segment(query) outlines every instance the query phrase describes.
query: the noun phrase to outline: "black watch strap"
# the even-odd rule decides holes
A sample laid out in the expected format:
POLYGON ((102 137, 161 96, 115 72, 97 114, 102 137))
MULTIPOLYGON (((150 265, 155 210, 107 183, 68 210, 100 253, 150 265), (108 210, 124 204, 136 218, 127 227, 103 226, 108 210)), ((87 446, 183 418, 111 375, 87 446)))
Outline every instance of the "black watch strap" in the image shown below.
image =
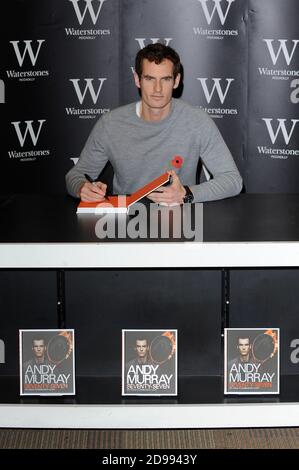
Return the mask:
POLYGON ((185 185, 184 187, 186 192, 185 196, 183 198, 183 202, 186 203, 192 203, 194 200, 194 196, 190 188, 188 187, 190 186, 185 185))

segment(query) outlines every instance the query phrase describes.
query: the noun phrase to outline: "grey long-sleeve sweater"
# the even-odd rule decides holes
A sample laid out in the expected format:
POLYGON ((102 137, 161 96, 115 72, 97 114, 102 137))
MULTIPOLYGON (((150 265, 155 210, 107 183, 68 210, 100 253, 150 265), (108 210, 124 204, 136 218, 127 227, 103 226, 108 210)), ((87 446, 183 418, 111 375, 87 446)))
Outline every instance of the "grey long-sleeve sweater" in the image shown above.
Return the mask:
POLYGON ((66 181, 68 192, 73 196, 78 196, 79 189, 85 181, 84 173, 88 173, 91 177, 96 178, 102 170, 109 160, 114 168, 113 190, 114 194, 131 194, 167 170, 173 157, 178 155, 183 158, 183 165, 176 170, 182 184, 189 185, 194 195, 195 202, 202 202, 225 198, 237 195, 242 190, 242 179, 231 155, 220 133, 212 119, 203 111, 186 103, 181 100, 173 99, 171 110, 165 119, 157 122, 146 121, 138 117, 136 113, 136 102, 113 110, 102 116, 95 125, 83 149, 78 162, 66 175, 66 181), (212 176, 210 180, 196 185, 196 171, 200 159, 212 176))

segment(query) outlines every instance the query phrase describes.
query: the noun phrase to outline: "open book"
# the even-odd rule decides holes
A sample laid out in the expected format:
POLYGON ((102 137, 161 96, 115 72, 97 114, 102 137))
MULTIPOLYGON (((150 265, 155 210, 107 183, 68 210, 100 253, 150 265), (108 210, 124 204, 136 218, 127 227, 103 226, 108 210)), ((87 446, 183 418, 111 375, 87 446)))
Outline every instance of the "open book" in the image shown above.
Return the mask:
POLYGON ((110 196, 102 201, 98 202, 80 202, 77 208, 77 213, 93 213, 97 214, 106 213, 127 213, 130 206, 161 186, 169 181, 170 175, 166 172, 161 175, 135 192, 129 196, 124 195, 114 196, 110 196))

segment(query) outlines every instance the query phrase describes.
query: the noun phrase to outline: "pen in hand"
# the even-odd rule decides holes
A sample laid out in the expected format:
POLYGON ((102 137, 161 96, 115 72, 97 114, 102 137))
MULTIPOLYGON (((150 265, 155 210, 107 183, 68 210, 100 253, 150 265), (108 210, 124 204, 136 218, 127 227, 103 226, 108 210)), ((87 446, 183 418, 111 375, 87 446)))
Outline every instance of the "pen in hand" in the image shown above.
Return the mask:
MULTIPOLYGON (((96 184, 96 180, 93 180, 89 175, 85 173, 84 175, 88 182, 93 183, 91 184, 96 184)), ((105 194, 104 197, 105 199, 109 200, 108 196, 105 194)))

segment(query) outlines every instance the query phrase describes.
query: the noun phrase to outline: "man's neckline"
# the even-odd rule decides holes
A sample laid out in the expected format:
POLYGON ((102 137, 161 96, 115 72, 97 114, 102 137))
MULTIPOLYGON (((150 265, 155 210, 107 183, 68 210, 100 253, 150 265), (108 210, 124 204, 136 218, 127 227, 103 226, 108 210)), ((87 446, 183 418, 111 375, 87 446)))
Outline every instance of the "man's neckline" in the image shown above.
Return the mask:
POLYGON ((141 100, 137 102, 136 103, 135 109, 136 113, 136 116, 140 122, 151 125, 158 125, 167 121, 172 116, 175 106, 175 100, 173 97, 171 103, 171 108, 168 114, 163 119, 157 120, 146 120, 141 117, 141 112, 142 102, 141 100))

